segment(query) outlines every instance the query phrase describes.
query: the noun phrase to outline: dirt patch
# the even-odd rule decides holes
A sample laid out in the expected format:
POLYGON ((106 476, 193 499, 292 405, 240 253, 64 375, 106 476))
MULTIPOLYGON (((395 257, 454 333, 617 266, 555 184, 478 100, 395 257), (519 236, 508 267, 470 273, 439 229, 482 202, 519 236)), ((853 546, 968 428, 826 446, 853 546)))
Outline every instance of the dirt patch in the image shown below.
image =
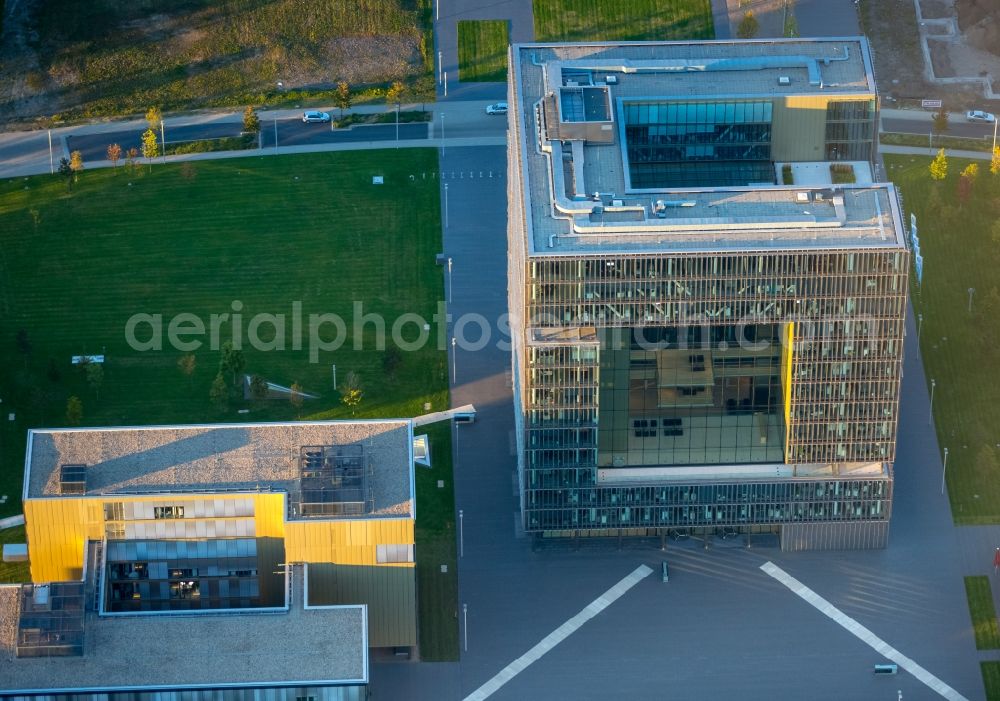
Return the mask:
POLYGON ((951 60, 946 43, 929 40, 928 45, 930 52, 935 75, 940 78, 945 78, 956 77, 957 74, 951 60))
POLYGON ((1000 7, 995 0, 957 0, 955 4, 959 26, 967 42, 974 47, 1000 57, 1000 7))
POLYGON ((151 104, 169 111, 204 107, 262 104, 280 100, 283 91, 329 89, 342 79, 357 88, 400 80, 412 85, 430 83, 421 51, 421 25, 417 7, 429 0, 380 0, 361 13, 355 0, 258 0, 227 3, 197 0, 180 3, 148 2, 131 4, 121 0, 19 0, 9 3, 0 54, 0 128, 14 128, 51 119, 84 119, 142 113, 151 104))
MULTIPOLYGON (((933 98, 942 99, 946 108, 955 111, 967 109, 969 105, 982 105, 983 101, 981 87, 974 85, 940 85, 930 83, 926 78, 920 34, 913 0, 861 0, 859 10, 863 30, 869 38, 875 65, 875 72, 884 107, 905 106, 919 106, 920 99, 933 98)), ((962 67, 955 64, 950 51, 939 50, 940 57, 931 57, 937 71, 938 64, 951 75, 962 67)), ((945 10, 953 4, 947 0, 921 0, 921 12, 930 2, 935 13, 945 10)), ((941 29, 925 23, 925 30, 931 29, 938 35, 941 29)))
POLYGON ((951 5, 943 0, 921 0, 920 4, 922 16, 926 19, 943 19, 953 16, 953 11, 951 5))

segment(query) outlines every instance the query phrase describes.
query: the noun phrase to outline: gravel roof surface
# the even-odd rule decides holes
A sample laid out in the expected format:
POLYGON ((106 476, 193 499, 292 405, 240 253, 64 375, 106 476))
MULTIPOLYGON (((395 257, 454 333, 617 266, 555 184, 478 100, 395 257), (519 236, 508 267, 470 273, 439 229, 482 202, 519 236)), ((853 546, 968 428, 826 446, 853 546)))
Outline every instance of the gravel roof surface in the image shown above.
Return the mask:
POLYGON ((365 621, 362 607, 304 609, 301 604, 301 584, 297 583, 295 600, 287 613, 172 616, 156 615, 103 618, 92 612, 86 613, 84 655, 80 657, 34 658, 17 659, 13 653, 19 605, 16 587, 0 587, 0 691, 97 688, 128 689, 146 686, 248 684, 260 685, 293 682, 325 682, 366 679, 365 621))
POLYGON ((293 491, 298 475, 298 458, 300 446, 362 444, 374 467, 372 485, 374 511, 369 516, 412 515, 412 467, 409 420, 274 423, 38 430, 29 431, 29 473, 26 479, 27 497, 59 496, 60 465, 83 464, 87 466, 87 494, 128 493, 158 493, 189 489, 252 490, 263 488, 293 491))

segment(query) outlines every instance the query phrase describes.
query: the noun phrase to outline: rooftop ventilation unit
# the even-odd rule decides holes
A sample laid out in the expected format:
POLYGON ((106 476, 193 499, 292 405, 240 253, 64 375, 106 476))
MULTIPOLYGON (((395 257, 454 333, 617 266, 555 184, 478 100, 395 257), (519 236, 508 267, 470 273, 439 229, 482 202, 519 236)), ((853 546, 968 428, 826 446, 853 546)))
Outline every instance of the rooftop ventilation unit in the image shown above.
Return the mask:
POLYGON ((801 203, 810 202, 810 194, 807 192, 796 192, 796 201, 801 203))
POLYGON ((618 83, 618 75, 606 75, 605 78, 605 83, 609 85, 613 85, 618 83))
POLYGON ((782 86, 788 86, 791 84, 791 80, 789 76, 778 76, 778 84, 782 86))
POLYGON ((67 464, 60 467, 60 494, 68 495, 73 494, 82 495, 86 493, 86 465, 80 464, 67 464))

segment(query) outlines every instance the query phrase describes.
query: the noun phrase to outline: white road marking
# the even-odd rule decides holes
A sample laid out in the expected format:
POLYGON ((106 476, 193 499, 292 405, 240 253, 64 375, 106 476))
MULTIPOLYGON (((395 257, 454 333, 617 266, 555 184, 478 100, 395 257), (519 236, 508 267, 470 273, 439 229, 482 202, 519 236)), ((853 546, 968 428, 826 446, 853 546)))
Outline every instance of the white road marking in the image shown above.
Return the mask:
POLYGON ((822 597, 771 562, 767 562, 759 567, 767 574, 781 583, 801 598, 853 634, 880 654, 911 674, 931 689, 943 697, 952 701, 968 701, 965 697, 911 659, 907 657, 884 641, 858 622, 845 614, 822 597))
POLYGON ((581 611, 543 639, 526 653, 511 663, 469 696, 465 697, 465 701, 483 701, 493 694, 514 677, 564 640, 584 624, 606 608, 653 571, 647 565, 642 565, 635 570, 588 605, 581 611))

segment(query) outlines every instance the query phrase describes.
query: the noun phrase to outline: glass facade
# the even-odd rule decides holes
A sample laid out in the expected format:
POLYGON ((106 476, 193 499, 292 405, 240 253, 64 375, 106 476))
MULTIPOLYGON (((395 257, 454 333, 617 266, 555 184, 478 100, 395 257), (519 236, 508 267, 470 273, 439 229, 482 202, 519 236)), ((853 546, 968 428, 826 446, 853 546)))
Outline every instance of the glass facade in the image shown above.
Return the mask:
POLYGON ((602 333, 600 373, 599 467, 775 463, 783 462, 784 430, 782 415, 781 361, 783 352, 780 325, 727 325, 707 327, 637 327, 624 334, 608 328, 602 333))
POLYGON ((773 182, 774 177, 771 165, 771 135, 772 105, 770 101, 726 101, 722 102, 629 102, 622 105, 624 119, 626 147, 632 187, 636 189, 698 186, 743 185, 753 182, 773 182))
POLYGON ((762 524, 783 522, 888 518, 897 420, 908 267, 907 251, 892 249, 794 251, 565 258, 531 257, 524 262, 523 280, 524 356, 519 385, 523 406, 525 509, 528 530, 546 530, 762 524), (886 469, 855 487, 832 471, 819 478, 797 477, 772 483, 680 484, 672 477, 670 487, 624 487, 597 483, 598 468, 755 463, 787 464, 881 464, 886 469), (575 329, 574 341, 554 342, 552 329, 575 329), (731 348, 738 333, 763 349, 731 348), (686 505, 671 502, 671 492, 690 494, 686 505), (609 339, 612 329, 624 337, 624 346, 609 339), (634 402, 637 389, 644 395, 638 407, 634 402), (669 357, 643 356, 667 350, 669 357))
POLYGON ((875 132, 876 108, 874 100, 828 102, 826 116, 825 155, 827 160, 844 160, 867 161, 871 159, 871 150, 875 132))

